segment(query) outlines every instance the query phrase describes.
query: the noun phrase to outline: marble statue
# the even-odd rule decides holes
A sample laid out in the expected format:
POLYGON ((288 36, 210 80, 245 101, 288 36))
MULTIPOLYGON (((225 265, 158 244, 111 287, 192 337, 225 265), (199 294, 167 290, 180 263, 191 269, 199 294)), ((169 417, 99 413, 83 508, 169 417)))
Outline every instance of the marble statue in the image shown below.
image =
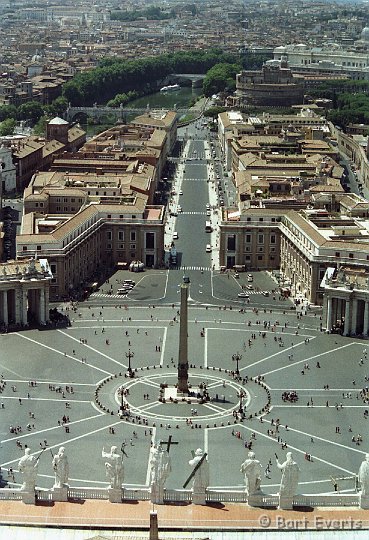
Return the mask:
MULTIPOLYGON (((197 469, 193 478, 193 483, 192 487, 193 495, 193 500, 194 504, 206 504, 206 490, 209 485, 209 463, 205 457, 200 467, 197 469)), ((189 461, 189 465, 194 468, 198 465, 204 454, 202 449, 198 448, 195 452, 195 456, 189 461)))
POLYGON ((69 473, 69 466, 67 457, 65 453, 65 448, 60 446, 58 453, 53 457, 52 464, 55 474, 55 479, 54 488, 60 488, 67 487, 68 483, 69 473))
POLYGON ((262 470, 261 466, 260 461, 256 460, 254 452, 248 452, 248 458, 242 463, 241 467, 240 472, 244 474, 246 492, 249 496, 261 491, 260 484, 261 486, 261 476, 262 470))
POLYGON ((358 475, 358 479, 361 485, 361 495, 365 497, 369 497, 369 453, 368 453, 366 454, 365 455, 365 459, 361 464, 358 475))
POLYGON ((102 451, 102 456, 105 460, 105 465, 106 475, 110 482, 110 487, 113 489, 121 489, 124 476, 124 471, 122 455, 118 454, 116 446, 112 446, 110 452, 106 452, 104 448, 102 451))
POLYGON ((164 500, 164 489, 166 481, 170 474, 171 470, 171 460, 168 452, 163 448, 160 443, 154 444, 151 450, 150 459, 150 476, 151 498, 152 503, 163 504, 164 500))
POLYGON ((35 488, 37 476, 38 466, 38 460, 35 456, 30 454, 30 449, 26 447, 24 456, 20 460, 18 464, 18 469, 23 475, 23 484, 21 489, 27 491, 33 491, 35 488))
POLYGON ((286 457, 286 461, 281 464, 278 460, 278 458, 276 458, 277 465, 280 470, 282 470, 282 475, 279 493, 280 497, 288 498, 292 498, 296 493, 298 483, 299 475, 300 470, 296 462, 293 460, 291 452, 287 452, 286 457))

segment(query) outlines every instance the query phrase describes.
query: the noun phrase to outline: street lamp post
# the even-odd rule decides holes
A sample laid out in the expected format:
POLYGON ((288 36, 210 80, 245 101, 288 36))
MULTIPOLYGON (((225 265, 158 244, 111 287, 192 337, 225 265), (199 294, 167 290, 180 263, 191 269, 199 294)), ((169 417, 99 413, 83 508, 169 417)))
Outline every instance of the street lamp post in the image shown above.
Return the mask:
POLYGON ((120 390, 121 394, 121 411, 125 410, 124 409, 124 386, 122 386, 120 390))
POLYGON ((238 411, 242 416, 244 412, 243 402, 243 398, 246 397, 246 393, 242 390, 240 390, 239 395, 240 400, 239 411, 238 411))
POLYGON ((240 373, 239 370, 239 363, 242 358, 242 354, 241 356, 238 352, 232 355, 232 360, 236 362, 236 369, 235 373, 237 376, 238 377, 240 373))
POLYGON ((127 352, 125 353, 127 358, 128 358, 128 373, 130 378, 132 378, 134 377, 134 373, 131 366, 131 360, 134 356, 134 352, 131 352, 130 348, 127 354, 127 352))

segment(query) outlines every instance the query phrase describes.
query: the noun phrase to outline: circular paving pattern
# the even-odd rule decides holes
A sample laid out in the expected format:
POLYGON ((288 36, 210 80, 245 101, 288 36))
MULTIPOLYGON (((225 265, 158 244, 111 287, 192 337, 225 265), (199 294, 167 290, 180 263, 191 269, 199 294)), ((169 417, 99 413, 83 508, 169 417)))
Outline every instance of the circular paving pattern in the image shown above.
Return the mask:
POLYGON ((126 374, 119 373, 100 382, 95 392, 95 402, 106 414, 117 415, 126 420, 131 420, 148 425, 188 422, 190 419, 203 427, 215 426, 238 421, 246 421, 254 416, 261 416, 268 410, 270 403, 270 392, 268 388, 262 381, 253 379, 235 379, 228 370, 216 370, 212 368, 202 369, 189 369, 189 383, 190 391, 188 395, 178 395, 175 386, 177 382, 177 375, 176 371, 160 368, 146 370, 139 370, 134 372, 135 376, 131 378, 126 374), (208 396, 204 398, 204 390, 208 396))

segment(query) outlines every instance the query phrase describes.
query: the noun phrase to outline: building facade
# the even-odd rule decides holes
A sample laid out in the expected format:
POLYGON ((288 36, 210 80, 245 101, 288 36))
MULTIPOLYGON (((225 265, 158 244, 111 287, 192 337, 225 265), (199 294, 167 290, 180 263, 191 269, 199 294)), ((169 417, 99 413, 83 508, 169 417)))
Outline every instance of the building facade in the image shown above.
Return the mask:
POLYGON ((90 204, 71 217, 63 216, 49 216, 36 213, 29 213, 23 218, 21 235, 17 235, 17 259, 47 256, 52 274, 50 286, 50 298, 55 301, 82 291, 87 282, 96 281, 103 277, 119 263, 123 264, 138 260, 143 262, 146 267, 160 266, 164 259, 164 223, 165 209, 161 206, 146 206, 146 199, 136 196, 132 204, 118 205, 90 204))
MULTIPOLYGON (((248 270, 280 270, 281 284, 286 286, 292 296, 307 299, 310 303, 322 305, 325 290, 321 284, 328 267, 336 267, 341 264, 351 265, 358 272, 366 271, 369 264, 369 232, 368 209, 360 217, 356 217, 323 210, 289 210, 285 207, 278 212, 274 209, 260 208, 244 209, 243 213, 224 211, 220 229, 220 264, 230 268, 236 265, 245 265, 248 270)), ((341 209, 348 208, 345 199, 349 196, 343 193, 341 209)))

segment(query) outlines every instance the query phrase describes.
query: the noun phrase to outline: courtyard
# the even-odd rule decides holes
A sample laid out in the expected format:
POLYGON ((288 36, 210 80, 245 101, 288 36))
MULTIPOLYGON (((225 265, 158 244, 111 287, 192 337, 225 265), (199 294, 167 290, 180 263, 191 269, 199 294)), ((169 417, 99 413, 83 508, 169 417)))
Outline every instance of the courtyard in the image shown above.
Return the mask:
POLYGON ((305 316, 290 310, 248 307, 201 306, 190 302, 188 315, 189 379, 195 394, 194 399, 183 401, 158 401, 161 385, 171 387, 176 381, 179 334, 179 305, 141 305, 136 301, 113 305, 96 296, 93 301, 80 304, 73 310, 65 304, 64 313, 70 316, 72 326, 41 330, 35 329, 1 335, 0 368, 4 383, 1 395, 1 458, 2 486, 19 487, 23 481, 16 467, 27 446, 39 457, 38 487, 49 488, 53 485, 52 456, 64 445, 69 462, 71 486, 108 487, 101 451, 114 445, 123 451, 125 487, 148 488, 150 447, 153 441, 163 441, 171 456, 172 472, 167 482, 167 488, 181 489, 192 470, 188 463, 197 448, 201 447, 208 453, 211 489, 241 490, 243 483, 240 467, 251 447, 261 463, 264 473, 262 488, 265 493, 277 493, 281 475, 275 464, 275 455, 283 462, 287 450, 292 452, 301 469, 299 492, 307 494, 340 492, 355 493, 355 476, 367 450, 367 405, 360 391, 368 386, 369 372, 365 341, 321 332, 319 312, 308 311, 305 316), (210 399, 200 403, 196 395, 205 384, 210 399), (129 366, 135 377, 126 376, 129 366))

